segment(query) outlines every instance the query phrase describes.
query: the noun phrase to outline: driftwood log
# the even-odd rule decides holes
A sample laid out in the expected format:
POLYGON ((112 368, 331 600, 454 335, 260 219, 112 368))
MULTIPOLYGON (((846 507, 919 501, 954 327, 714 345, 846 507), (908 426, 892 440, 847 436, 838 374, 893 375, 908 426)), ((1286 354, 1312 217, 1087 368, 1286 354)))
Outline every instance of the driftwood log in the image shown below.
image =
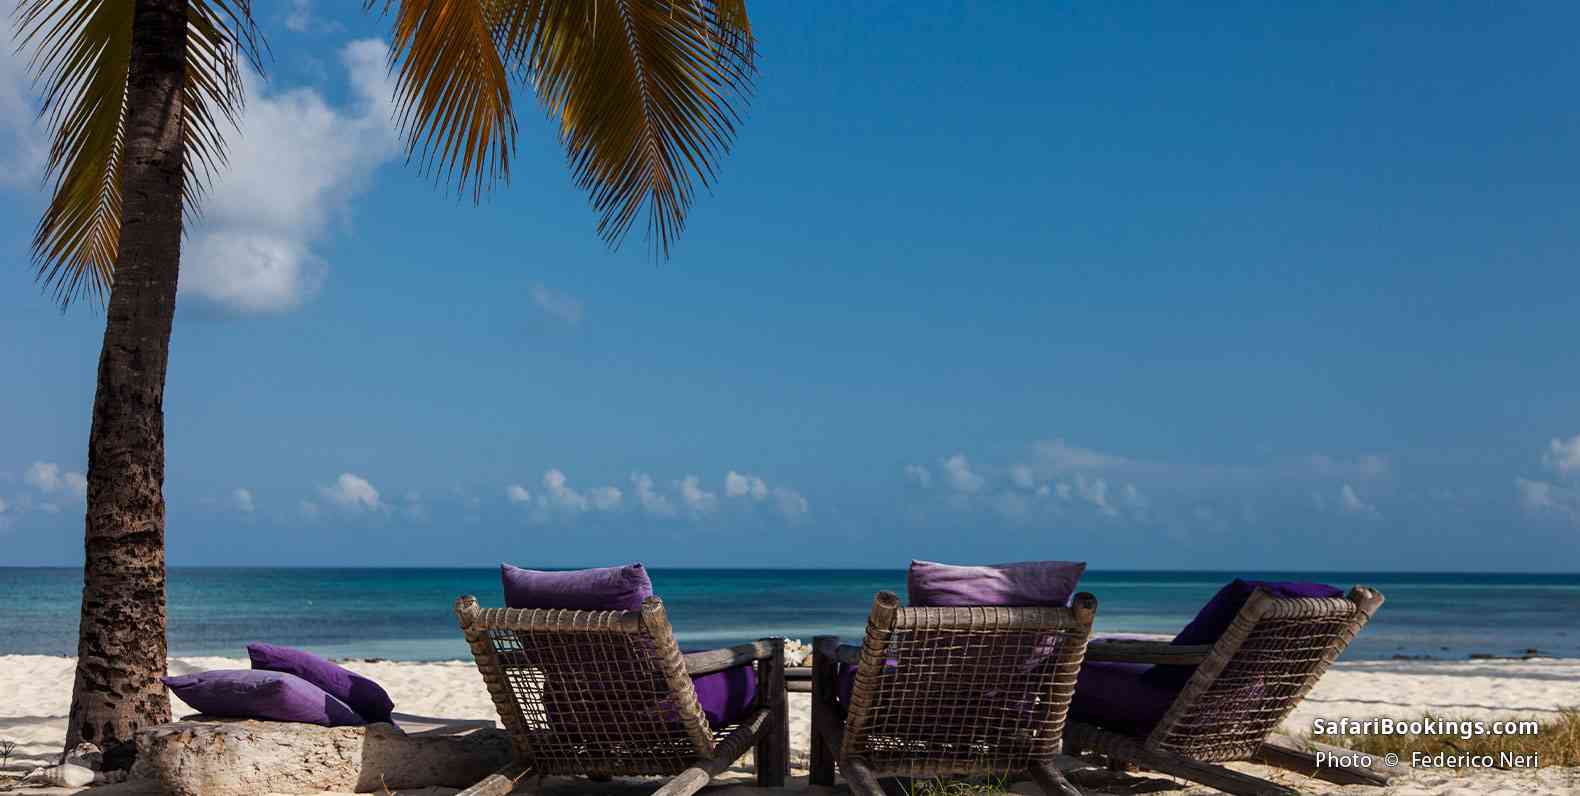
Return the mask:
POLYGON ((359 727, 322 727, 314 725, 196 717, 143 730, 136 734, 138 753, 132 778, 156 781, 169 796, 254 796, 260 793, 308 793, 326 790, 364 792, 433 786, 466 788, 511 761, 509 736, 493 727, 449 727, 411 734, 385 722, 359 727))

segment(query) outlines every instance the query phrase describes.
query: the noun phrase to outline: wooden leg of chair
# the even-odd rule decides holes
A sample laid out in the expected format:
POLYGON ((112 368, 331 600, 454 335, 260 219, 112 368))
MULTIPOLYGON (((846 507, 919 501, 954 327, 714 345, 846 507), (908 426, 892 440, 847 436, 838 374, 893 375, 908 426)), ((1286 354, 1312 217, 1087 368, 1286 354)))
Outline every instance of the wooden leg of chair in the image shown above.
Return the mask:
POLYGON ((770 639, 775 651, 770 658, 759 662, 758 669, 759 692, 769 712, 767 724, 757 738, 754 757, 757 783, 760 787, 783 788, 790 770, 788 714, 788 696, 785 689, 783 638, 770 639))
POLYGON ((813 785, 833 787, 835 780, 835 764, 839 751, 830 732, 839 722, 834 704, 837 687, 837 671, 835 659, 827 653, 838 647, 838 637, 818 636, 813 638, 811 708, 811 734, 809 770, 809 782, 813 785))
POLYGON ((1081 796, 1080 791, 1073 787, 1058 769, 1048 762, 1033 763, 1029 771, 1046 796, 1081 796))
POLYGON ((1217 765, 1189 759, 1164 752, 1142 749, 1134 761, 1144 767, 1202 784, 1236 796, 1301 796, 1300 791, 1217 765))
MULTIPOLYGON (((1335 784, 1385 786, 1389 784, 1391 778, 1386 769, 1380 771, 1362 766, 1341 766, 1328 763, 1319 766, 1315 751, 1298 748, 1291 742, 1268 740, 1253 757, 1256 762, 1324 780, 1335 784)), ((1355 755, 1353 751, 1323 745, 1320 749, 1336 755, 1355 755)))
POLYGON ((653 796, 690 796, 709 784, 713 775, 701 764, 688 769, 668 782, 663 786, 654 792, 653 796))
POLYGON ((486 778, 470 787, 456 794, 456 796, 506 796, 514 790, 517 783, 526 773, 526 767, 513 763, 500 769, 486 778))
POLYGON ((855 796, 886 796, 884 791, 875 774, 861 760, 848 758, 841 761, 841 767, 851 791, 855 796))

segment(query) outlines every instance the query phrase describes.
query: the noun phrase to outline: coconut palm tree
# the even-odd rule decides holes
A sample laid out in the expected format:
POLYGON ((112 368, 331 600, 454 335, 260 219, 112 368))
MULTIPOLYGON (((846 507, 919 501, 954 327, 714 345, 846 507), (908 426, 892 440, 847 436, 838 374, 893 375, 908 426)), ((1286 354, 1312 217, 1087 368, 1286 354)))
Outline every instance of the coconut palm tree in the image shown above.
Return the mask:
MULTIPOLYGON (((224 129, 242 109, 242 60, 257 62, 262 43, 251 18, 251 0, 20 0, 17 17, 19 41, 36 51, 32 64, 53 136, 47 168, 54 192, 33 239, 39 280, 64 307, 87 295, 104 304, 105 324, 89 443, 84 582, 76 673, 66 747, 88 740, 106 748, 126 742, 138 728, 169 720, 171 707, 159 678, 166 670, 164 439, 163 397, 176 299, 183 220, 195 211, 207 178, 224 165, 224 129)), ((696 184, 707 187, 733 138, 738 110, 753 81, 753 41, 743 0, 387 0, 382 10, 393 19, 392 67, 397 73, 397 114, 410 158, 435 180, 477 200, 507 179, 517 133, 513 89, 530 88, 558 127, 576 183, 589 192, 601 236, 617 247, 645 207, 648 238, 656 255, 665 256, 683 227, 696 184)))

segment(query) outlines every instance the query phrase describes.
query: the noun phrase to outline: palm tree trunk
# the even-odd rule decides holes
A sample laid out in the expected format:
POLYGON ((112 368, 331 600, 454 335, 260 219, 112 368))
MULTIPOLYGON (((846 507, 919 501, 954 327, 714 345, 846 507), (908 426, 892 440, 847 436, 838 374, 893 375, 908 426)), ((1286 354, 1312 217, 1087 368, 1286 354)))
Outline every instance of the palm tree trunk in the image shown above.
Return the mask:
POLYGON ((178 279, 182 224, 183 135, 182 114, 187 0, 136 0, 128 77, 123 180, 123 222, 100 359, 89 444, 84 580, 77 665, 65 748, 86 740, 106 749, 130 740, 135 730, 170 720, 170 702, 159 677, 166 672, 164 445, 163 398, 178 279))

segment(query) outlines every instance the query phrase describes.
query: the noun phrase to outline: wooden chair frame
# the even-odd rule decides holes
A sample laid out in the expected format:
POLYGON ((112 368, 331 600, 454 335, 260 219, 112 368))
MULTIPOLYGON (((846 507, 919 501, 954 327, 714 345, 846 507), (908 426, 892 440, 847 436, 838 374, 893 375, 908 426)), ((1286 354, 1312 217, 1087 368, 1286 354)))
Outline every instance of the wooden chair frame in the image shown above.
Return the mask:
POLYGON ((1254 761, 1342 784, 1386 785, 1387 776, 1368 770, 1316 766, 1316 755, 1273 737, 1278 728, 1376 612, 1384 597, 1372 589, 1356 586, 1344 598, 1276 598, 1260 588, 1251 595, 1230 626, 1214 644, 1189 646, 1147 641, 1098 641, 1089 645, 1086 660, 1196 666, 1193 673, 1162 718, 1144 739, 1081 723, 1070 724, 1065 743, 1070 752, 1097 752, 1114 761, 1138 765, 1234 794, 1246 796, 1298 796, 1298 790, 1216 765, 1223 762, 1254 761))
MULTIPOLYGON (((525 776, 580 774, 600 781, 616 775, 657 775, 673 777, 655 791, 655 796, 693 794, 752 749, 758 785, 782 788, 789 772, 789 738, 782 638, 772 638, 737 646, 682 655, 660 598, 648 597, 639 612, 482 608, 471 595, 457 599, 454 610, 501 720, 513 741, 514 761, 457 796, 504 796, 525 776), (715 733, 708 727, 690 678, 755 662, 757 679, 756 708, 739 723, 715 733), (597 726, 578 729, 586 744, 567 743, 544 718, 556 698, 597 726), (598 679, 604 693, 591 698, 585 682, 550 683, 550 678, 570 679, 541 663, 557 655, 559 660, 577 657, 595 670, 582 679, 598 679), (628 682, 638 685, 620 700, 610 700, 608 684, 628 682)), ((577 672, 574 662, 566 671, 577 672)))
POLYGON ((1065 720, 1098 602, 1088 593, 1077 594, 1071 607, 901 608, 896 594, 884 591, 875 596, 862 646, 840 645, 837 636, 819 636, 813 642, 810 784, 832 786, 837 766, 856 795, 879 796, 884 793, 878 777, 897 776, 904 778, 992 774, 1006 776, 1030 775, 1049 796, 1079 796, 1053 764, 1062 747, 1065 720), (1019 683, 1022 706, 1035 705, 1035 720, 1028 720, 1025 735, 1005 744, 1003 737, 972 740, 983 752, 979 760, 965 760, 959 755, 939 756, 940 744, 875 727, 875 715, 917 729, 959 722, 959 710, 973 710, 971 699, 940 700, 928 694, 966 691, 973 680, 1001 690, 1019 683), (849 706, 841 705, 837 697, 837 664, 859 664, 849 706), (908 666, 928 672, 908 679, 883 674, 902 671, 908 666), (949 655, 931 655, 927 645, 954 645, 949 655))

